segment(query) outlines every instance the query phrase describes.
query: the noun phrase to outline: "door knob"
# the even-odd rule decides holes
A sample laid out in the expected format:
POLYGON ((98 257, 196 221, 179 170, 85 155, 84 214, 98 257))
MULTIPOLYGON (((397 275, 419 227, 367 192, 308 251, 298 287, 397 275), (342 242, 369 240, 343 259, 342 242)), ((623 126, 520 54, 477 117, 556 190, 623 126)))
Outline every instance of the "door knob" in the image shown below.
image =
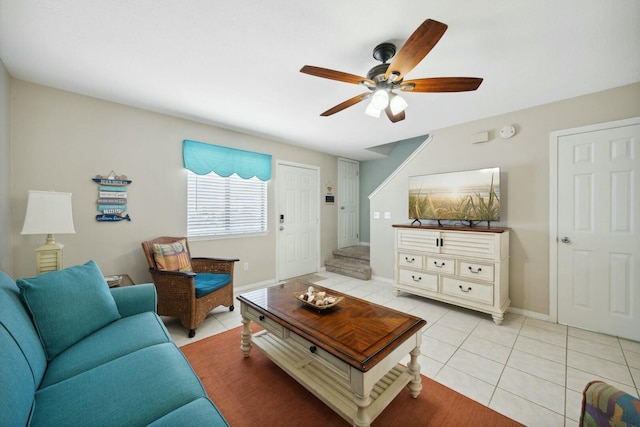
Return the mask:
POLYGON ((284 229, 284 226, 280 226, 279 229, 281 231, 285 230, 284 229))
POLYGON ((567 244, 571 243, 571 239, 569 237, 565 236, 561 238, 561 242, 567 244))

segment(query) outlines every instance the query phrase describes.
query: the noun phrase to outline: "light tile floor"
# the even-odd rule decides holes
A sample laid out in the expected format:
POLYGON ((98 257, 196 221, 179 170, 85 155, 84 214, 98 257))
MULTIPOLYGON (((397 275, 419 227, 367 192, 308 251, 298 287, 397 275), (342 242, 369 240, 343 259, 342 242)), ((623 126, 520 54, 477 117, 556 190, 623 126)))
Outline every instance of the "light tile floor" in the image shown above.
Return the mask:
MULTIPOLYGON (((601 379, 636 396, 640 395, 640 343, 508 313, 500 326, 495 325, 490 316, 404 293, 396 297, 390 284, 374 280, 364 281, 328 272, 322 272, 319 285, 421 317, 428 322, 423 334, 422 354, 420 358, 421 372, 426 376, 528 426, 578 426, 583 387, 591 380, 601 379)), ((239 309, 231 312, 221 306, 198 328, 196 337, 189 339, 185 330, 173 319, 164 319, 176 343, 182 345, 241 325, 239 309)))

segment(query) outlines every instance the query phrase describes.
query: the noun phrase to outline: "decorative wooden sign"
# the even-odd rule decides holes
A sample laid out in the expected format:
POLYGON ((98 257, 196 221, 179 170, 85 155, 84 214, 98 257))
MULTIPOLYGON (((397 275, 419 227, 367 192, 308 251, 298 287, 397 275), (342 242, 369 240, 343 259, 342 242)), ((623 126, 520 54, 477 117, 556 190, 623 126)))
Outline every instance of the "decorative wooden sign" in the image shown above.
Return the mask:
POLYGON ((127 179, 127 175, 116 175, 114 171, 110 171, 112 172, 107 176, 98 175, 92 179, 98 186, 97 210, 102 213, 96 215, 96 220, 100 222, 108 222, 131 221, 130 215, 126 213, 127 209, 127 201, 128 199, 126 186, 133 182, 127 179))

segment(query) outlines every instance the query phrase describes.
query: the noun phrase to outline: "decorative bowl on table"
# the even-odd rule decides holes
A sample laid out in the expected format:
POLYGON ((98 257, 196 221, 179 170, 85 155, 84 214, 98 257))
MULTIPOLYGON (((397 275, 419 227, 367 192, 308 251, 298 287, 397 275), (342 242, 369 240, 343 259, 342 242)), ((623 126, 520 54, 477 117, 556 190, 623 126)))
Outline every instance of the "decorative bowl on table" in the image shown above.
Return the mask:
POLYGON ((309 287, 306 292, 297 292, 293 294, 297 299, 305 305, 320 310, 328 309, 335 306, 345 298, 341 296, 334 296, 329 294, 324 291, 316 291, 313 287, 309 287))

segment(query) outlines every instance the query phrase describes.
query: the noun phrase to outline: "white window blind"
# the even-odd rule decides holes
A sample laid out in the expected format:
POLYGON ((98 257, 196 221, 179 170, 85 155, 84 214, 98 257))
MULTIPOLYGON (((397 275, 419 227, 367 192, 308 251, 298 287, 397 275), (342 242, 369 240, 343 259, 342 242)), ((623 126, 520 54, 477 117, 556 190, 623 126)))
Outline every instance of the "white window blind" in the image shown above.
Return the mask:
POLYGON ((267 232, 267 183, 255 177, 248 179, 241 178, 235 174, 223 178, 212 172, 206 175, 198 175, 187 169, 188 179, 188 189, 187 236, 192 237, 217 236, 267 232))

